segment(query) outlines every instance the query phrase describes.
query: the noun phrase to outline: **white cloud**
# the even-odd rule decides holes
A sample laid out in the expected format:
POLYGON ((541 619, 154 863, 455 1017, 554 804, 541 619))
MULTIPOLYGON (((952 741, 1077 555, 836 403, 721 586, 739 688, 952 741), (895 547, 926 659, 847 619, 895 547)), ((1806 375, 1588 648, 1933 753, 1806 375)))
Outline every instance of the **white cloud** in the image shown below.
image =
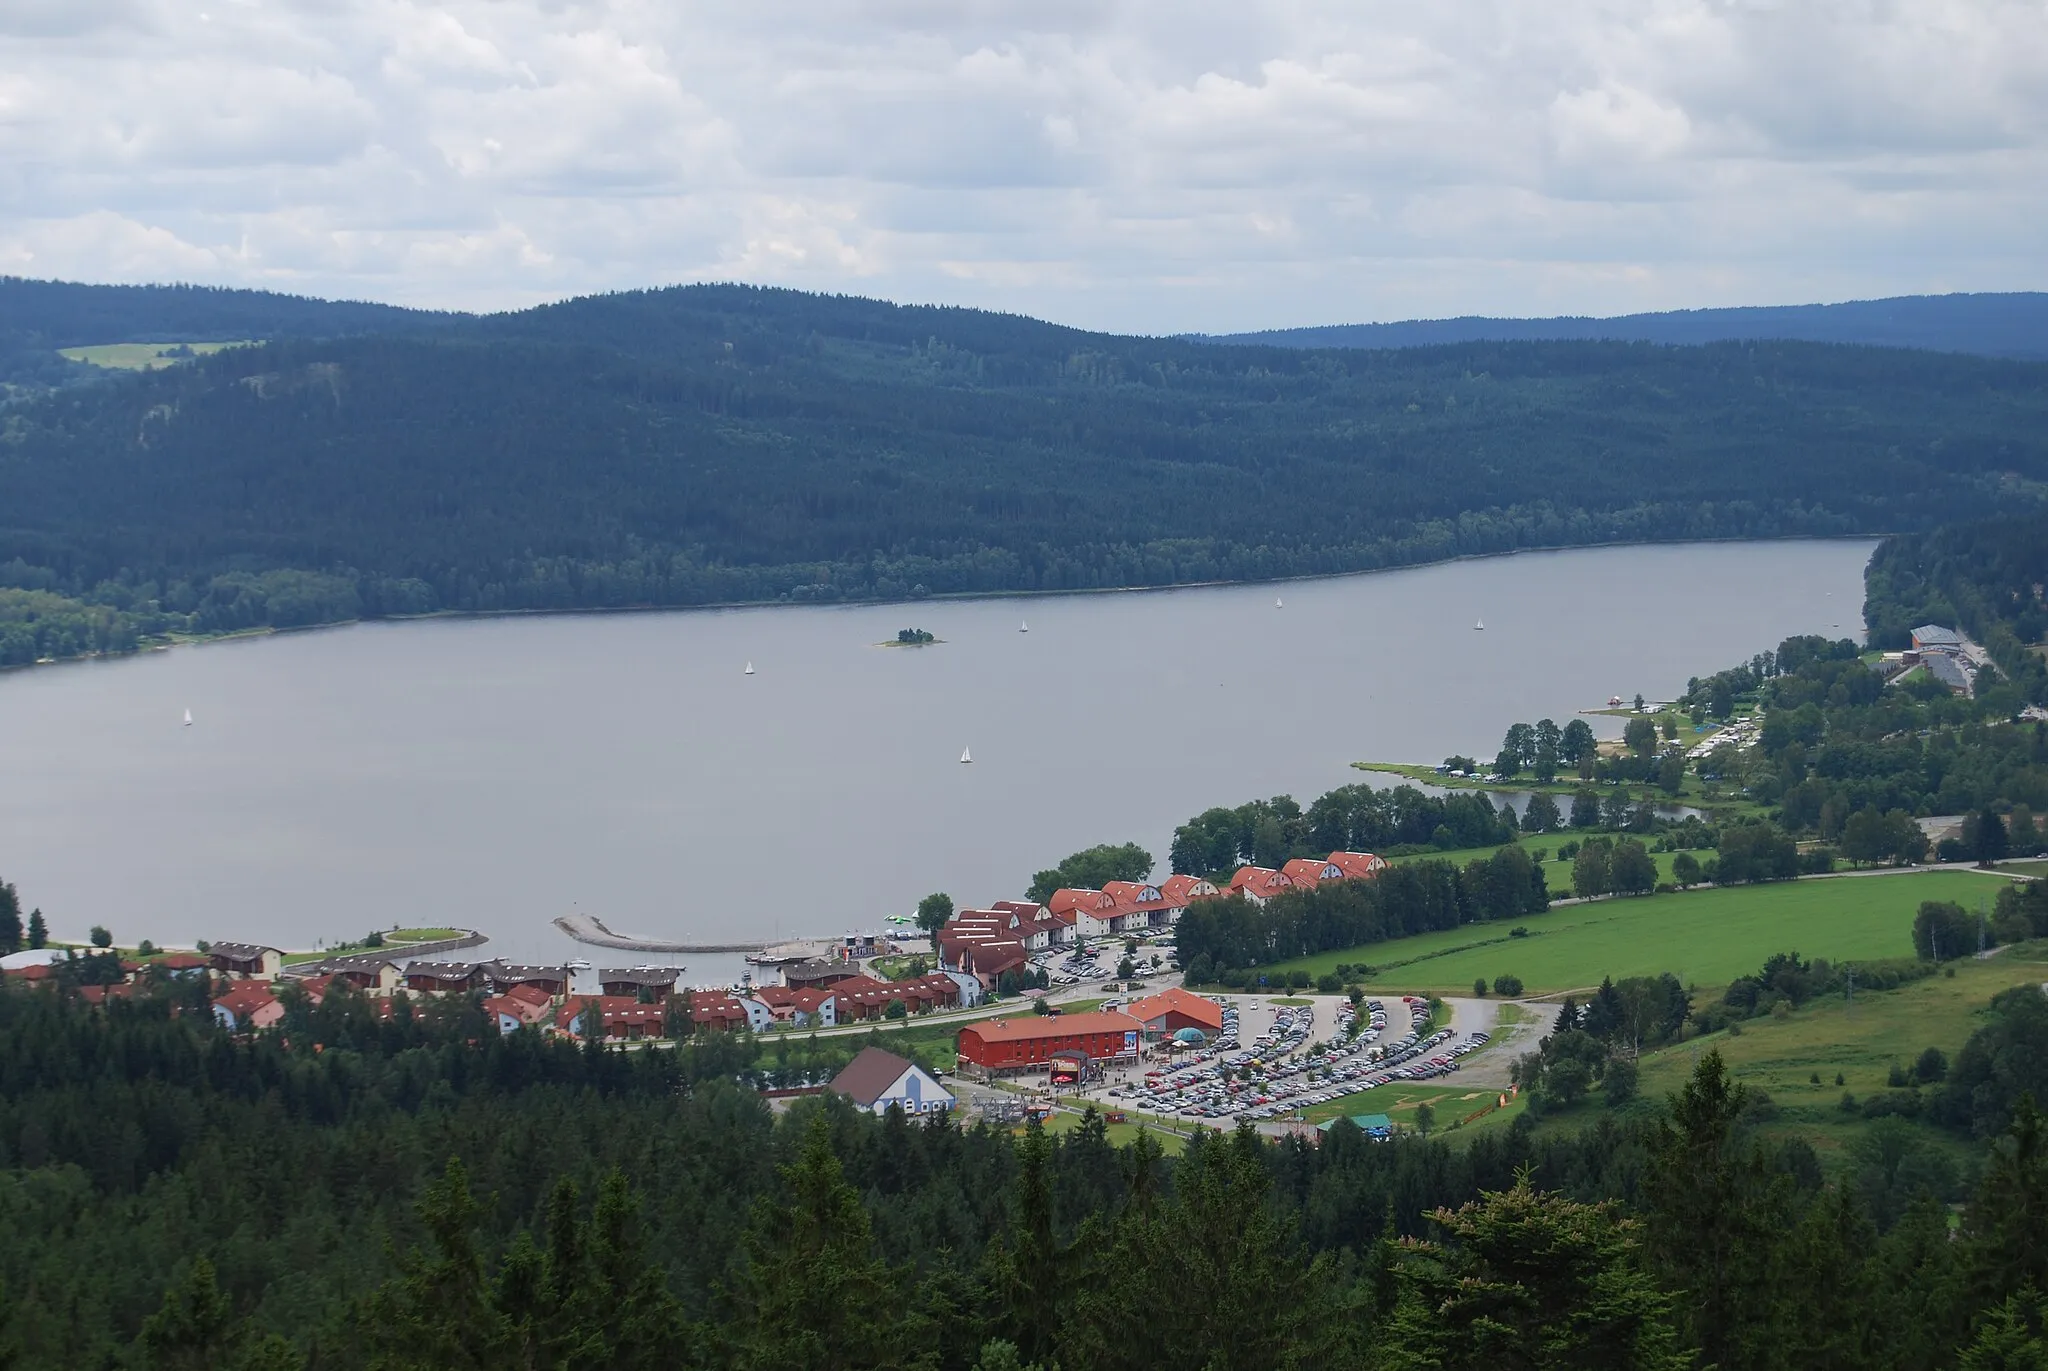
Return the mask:
POLYGON ((2037 0, 1489 0, 1454 6, 1293 1, 797 0, 754 6, 691 0, 211 0, 204 23, 180 0, 16 0, 0 7, 0 263, 12 271, 101 279, 191 279, 480 308, 673 280, 737 278, 1020 310, 1093 326, 1159 331, 1483 312, 1596 312, 1953 289, 2048 288, 2038 226, 2048 208, 2048 13, 2037 0))

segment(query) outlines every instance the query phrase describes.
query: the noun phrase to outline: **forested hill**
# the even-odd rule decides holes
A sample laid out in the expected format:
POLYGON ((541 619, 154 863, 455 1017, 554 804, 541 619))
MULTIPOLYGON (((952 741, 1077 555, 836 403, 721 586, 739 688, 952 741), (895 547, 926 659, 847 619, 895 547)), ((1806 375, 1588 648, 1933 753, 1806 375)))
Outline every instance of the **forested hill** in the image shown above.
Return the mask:
POLYGON ((1752 339, 1778 339, 1916 348, 2048 361, 2048 293, 2018 292, 1905 297, 1829 304, 1685 310, 1611 317, 1498 318, 1474 317, 1282 329, 1217 337, 1207 341, 1309 348, 1400 348, 1480 341, 1585 340, 1629 340, 1679 345, 1752 339))
POLYGON ((235 341, 289 336, 322 336, 393 328, 444 316, 375 303, 325 300, 262 291, 177 285, 96 285, 0 276, 0 337, 34 340, 51 349, 123 342, 235 341))
POLYGON ((603 296, 503 316, 408 319, 405 330, 274 342, 15 402, 0 411, 0 584, 55 597, 10 617, 0 590, 0 661, 119 646, 148 631, 308 623, 390 612, 891 597, 950 592, 1072 589, 1349 571, 1477 553, 1611 540, 1875 532, 1984 516, 2048 481, 2048 366, 1929 353, 1785 343, 1669 348, 1623 343, 1487 343, 1398 351, 1300 351, 1088 334, 1017 317, 729 286, 603 296), (112 607, 83 625, 58 600, 112 607))

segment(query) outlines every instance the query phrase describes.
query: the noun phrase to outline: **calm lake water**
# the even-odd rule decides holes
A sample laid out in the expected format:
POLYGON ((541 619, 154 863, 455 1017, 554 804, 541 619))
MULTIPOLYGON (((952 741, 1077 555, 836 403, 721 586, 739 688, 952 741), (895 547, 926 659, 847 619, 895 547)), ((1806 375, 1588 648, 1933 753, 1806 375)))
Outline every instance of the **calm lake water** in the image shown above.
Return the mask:
MULTIPOLYGON (((376 624, 211 645, 0 676, 0 872, 67 937, 103 922, 125 940, 255 939, 294 948, 395 924, 473 926, 491 934, 493 954, 559 958, 580 950, 549 923, 576 905, 621 931, 677 940, 772 938, 874 927, 936 889, 967 905, 1020 895, 1033 871, 1093 842, 1138 840, 1164 860, 1173 827, 1203 808, 1286 792, 1303 800, 1355 779, 1354 759, 1434 762, 1455 751, 1490 757, 1509 723, 1599 706, 1612 694, 1670 698, 1687 681, 1804 631, 1860 636, 1861 572, 1873 543, 1862 540, 1628 547, 1534 554, 1303 583, 1040 599, 376 624), (919 650, 873 646, 912 625, 946 640, 919 650)), ((690 979, 725 979, 737 958, 700 958, 690 979)))

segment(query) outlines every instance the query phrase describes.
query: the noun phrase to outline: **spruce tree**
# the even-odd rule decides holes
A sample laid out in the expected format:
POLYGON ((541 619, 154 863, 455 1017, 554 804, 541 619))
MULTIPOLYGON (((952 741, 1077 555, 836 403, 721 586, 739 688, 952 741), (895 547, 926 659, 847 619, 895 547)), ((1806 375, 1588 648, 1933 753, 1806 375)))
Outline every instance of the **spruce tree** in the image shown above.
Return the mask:
POLYGON ((0 882, 0 954, 11 953, 20 949, 24 931, 22 921, 20 904, 16 888, 12 883, 0 882))
POLYGON ((31 913, 28 924, 28 944, 31 949, 42 949, 46 947, 48 939, 48 928, 42 912, 38 906, 31 913))

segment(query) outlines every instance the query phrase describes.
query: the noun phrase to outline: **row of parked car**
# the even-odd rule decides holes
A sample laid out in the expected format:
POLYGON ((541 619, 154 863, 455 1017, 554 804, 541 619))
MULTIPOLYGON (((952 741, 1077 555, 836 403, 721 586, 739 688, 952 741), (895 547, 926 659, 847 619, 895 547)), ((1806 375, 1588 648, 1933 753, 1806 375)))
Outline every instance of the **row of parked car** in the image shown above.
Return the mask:
POLYGON ((1450 1074, 1463 1057, 1487 1044, 1490 1035, 1476 1032, 1454 1047, 1445 1047, 1455 1035, 1447 1028, 1422 1036, 1430 1017, 1426 1001, 1410 998, 1401 1004, 1410 1021, 1402 1037, 1380 1046, 1387 1023, 1387 1009, 1378 999, 1365 1002, 1366 1025, 1357 1028, 1357 1011, 1348 1005, 1338 1009, 1332 1041, 1315 1054, 1295 1059, 1313 1027, 1312 1009, 1282 1010, 1273 1029, 1245 1049, 1238 1044, 1236 1009, 1226 1003, 1223 1030, 1214 1044, 1170 1071, 1150 1073, 1142 1087, 1109 1091, 1142 1110, 1188 1117, 1268 1119, 1400 1080, 1425 1080, 1450 1074))

